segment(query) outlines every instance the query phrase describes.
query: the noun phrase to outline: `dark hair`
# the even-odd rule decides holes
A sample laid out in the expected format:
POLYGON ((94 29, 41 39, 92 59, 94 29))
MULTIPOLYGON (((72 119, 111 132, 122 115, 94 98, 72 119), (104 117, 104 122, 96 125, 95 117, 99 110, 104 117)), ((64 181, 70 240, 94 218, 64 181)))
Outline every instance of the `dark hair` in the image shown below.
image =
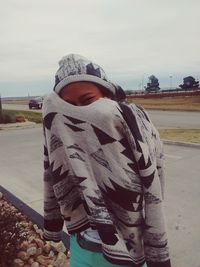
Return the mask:
POLYGON ((101 85, 96 83, 96 85, 103 94, 104 96, 110 98, 110 99, 114 99, 114 94, 110 91, 108 91, 110 90, 106 88, 101 85))
POLYGON ((120 102, 124 102, 126 99, 126 95, 122 87, 118 85, 115 85, 116 93, 116 101, 120 102))

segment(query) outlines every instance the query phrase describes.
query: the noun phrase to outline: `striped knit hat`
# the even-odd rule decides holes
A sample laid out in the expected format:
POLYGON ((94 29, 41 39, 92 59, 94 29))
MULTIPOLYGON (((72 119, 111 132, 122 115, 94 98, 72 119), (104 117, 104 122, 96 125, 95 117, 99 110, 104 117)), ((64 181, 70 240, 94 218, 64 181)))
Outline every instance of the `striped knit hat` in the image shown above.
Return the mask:
POLYGON ((59 93, 62 88, 70 83, 82 81, 92 82, 100 85, 107 89, 115 96, 116 89, 114 85, 108 80, 106 75, 104 71, 100 66, 81 56, 76 54, 69 54, 61 59, 59 62, 59 66, 60 66, 55 76, 55 84, 54 88, 55 92, 59 93))

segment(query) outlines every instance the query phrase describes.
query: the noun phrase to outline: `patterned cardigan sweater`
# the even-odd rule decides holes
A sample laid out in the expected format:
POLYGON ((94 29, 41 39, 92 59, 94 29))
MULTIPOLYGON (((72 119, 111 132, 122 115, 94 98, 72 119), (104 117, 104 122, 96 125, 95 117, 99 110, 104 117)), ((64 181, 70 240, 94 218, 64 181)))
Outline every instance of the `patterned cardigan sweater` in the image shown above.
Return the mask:
POLYGON ((75 106, 62 100, 55 92, 46 97, 43 107, 43 119, 45 144, 44 149, 44 237, 48 240, 59 241, 64 221, 70 235, 90 228, 97 230, 102 241, 102 252, 106 259, 113 263, 141 267, 146 260, 148 267, 169 267, 170 263, 163 209, 163 192, 164 182, 162 145, 160 141, 158 133, 145 112, 135 105, 120 104, 107 98, 102 98, 86 106, 75 106))

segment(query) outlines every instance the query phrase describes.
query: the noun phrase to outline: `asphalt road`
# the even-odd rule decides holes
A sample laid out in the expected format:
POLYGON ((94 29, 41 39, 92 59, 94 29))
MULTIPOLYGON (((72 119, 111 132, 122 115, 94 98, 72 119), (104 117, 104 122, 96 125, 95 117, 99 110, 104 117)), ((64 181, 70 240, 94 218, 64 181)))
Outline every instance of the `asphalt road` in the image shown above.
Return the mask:
MULTIPOLYGON (((166 186, 165 203, 167 223, 172 262, 173 267, 200 267, 200 229, 199 225, 200 219, 199 205, 200 201, 200 181, 199 177, 200 169, 200 156, 199 149, 193 148, 165 145, 166 167, 166 186)), ((41 127, 31 129, 0 131, 0 184, 10 191, 33 208, 42 214, 43 185, 42 184, 42 168, 43 164, 42 157, 43 144, 42 131, 41 127)))
MULTIPOLYGON (((149 110, 148 112, 150 116, 151 120, 152 120, 156 127, 163 128, 190 128, 195 129, 199 128, 200 130, 200 112, 186 112, 180 111, 182 112, 176 111, 163 111, 149 110)), ((6 109, 28 110, 29 110, 28 105, 21 105, 7 104, 3 104, 3 108, 6 109)), ((41 110, 34 109, 31 111, 40 112, 41 112, 41 110)))
POLYGON ((31 111, 38 112, 40 113, 41 111, 41 109, 36 109, 34 108, 30 110, 28 106, 29 105, 11 104, 2 104, 3 109, 19 110, 31 111))
POLYGON ((153 110, 149 110, 148 113, 150 116, 151 120, 152 120, 156 127, 163 128, 185 128, 196 129, 200 129, 200 112, 195 112, 175 111, 163 111, 153 110))

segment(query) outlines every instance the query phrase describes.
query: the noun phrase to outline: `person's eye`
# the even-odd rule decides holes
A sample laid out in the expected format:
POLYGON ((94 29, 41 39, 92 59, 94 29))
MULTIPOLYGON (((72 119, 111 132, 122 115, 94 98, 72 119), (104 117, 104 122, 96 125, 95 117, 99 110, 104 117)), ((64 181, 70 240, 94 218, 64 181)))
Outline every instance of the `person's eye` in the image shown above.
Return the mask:
POLYGON ((83 100, 83 104, 85 105, 89 104, 93 102, 94 97, 89 97, 83 100))

